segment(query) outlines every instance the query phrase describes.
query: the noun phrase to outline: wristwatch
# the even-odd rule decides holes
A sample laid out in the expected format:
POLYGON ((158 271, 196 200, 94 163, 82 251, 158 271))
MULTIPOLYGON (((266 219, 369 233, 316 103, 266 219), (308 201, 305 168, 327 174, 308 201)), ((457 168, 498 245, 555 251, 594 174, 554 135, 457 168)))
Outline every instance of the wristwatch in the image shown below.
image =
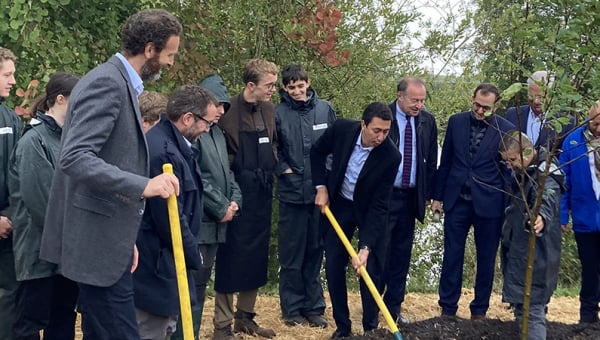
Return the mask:
POLYGON ((363 245, 359 247, 359 250, 363 250, 363 249, 368 251, 371 252, 371 250, 367 245, 363 245))

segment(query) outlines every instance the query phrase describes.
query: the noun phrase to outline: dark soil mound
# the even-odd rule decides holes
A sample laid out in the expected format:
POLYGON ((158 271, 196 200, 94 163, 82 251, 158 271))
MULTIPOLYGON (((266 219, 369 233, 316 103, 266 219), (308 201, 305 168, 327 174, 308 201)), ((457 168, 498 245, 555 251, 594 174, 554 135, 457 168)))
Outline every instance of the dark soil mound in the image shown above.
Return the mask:
MULTIPOLYGON (((417 340, 442 339, 446 340, 471 339, 501 340, 510 339, 520 339, 519 327, 515 321, 503 321, 495 319, 489 319, 478 321, 474 321, 458 318, 457 319, 438 317, 412 323, 399 329, 405 340, 417 340)), ((600 339, 600 323, 590 324, 566 324, 554 322, 548 322, 547 340, 582 339, 600 339)), ((355 336, 347 339, 394 339, 393 335, 386 329, 379 329, 360 336, 355 336)))

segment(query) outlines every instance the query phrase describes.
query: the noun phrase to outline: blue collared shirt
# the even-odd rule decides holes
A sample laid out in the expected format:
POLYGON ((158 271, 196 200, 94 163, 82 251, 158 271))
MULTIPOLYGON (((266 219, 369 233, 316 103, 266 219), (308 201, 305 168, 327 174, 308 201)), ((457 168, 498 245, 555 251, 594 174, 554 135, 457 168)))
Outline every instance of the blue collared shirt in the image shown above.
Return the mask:
MULTIPOLYGON (((396 104, 396 119, 398 124, 399 130, 399 143, 398 148, 403 157, 398 169, 398 171, 394 183, 394 187, 399 188, 401 187, 403 167, 405 158, 404 157, 404 149, 405 141, 404 143, 406 125, 407 121, 407 116, 396 104)), ((416 142, 417 138, 416 133, 416 125, 418 117, 412 117, 411 121, 412 137, 412 155, 411 170, 409 186, 412 188, 416 186, 416 173, 417 157, 416 142)))
POLYGON ((140 95, 144 90, 143 82, 140 76, 131 65, 128 61, 121 53, 117 52, 115 55, 119 58, 125 67, 127 71, 131 84, 134 89, 136 93, 136 96, 139 97, 140 95))
POLYGON ((361 141, 362 135, 362 131, 356 140, 354 148, 349 160, 347 166, 343 183, 340 190, 340 194, 345 198, 349 200, 353 201, 353 195, 356 183, 359 175, 367 158, 374 147, 363 147, 361 141))
POLYGON ((533 112, 530 107, 527 123, 527 129, 526 133, 527 135, 534 145, 536 144, 539 137, 544 117, 544 114, 541 114, 538 118, 533 112))

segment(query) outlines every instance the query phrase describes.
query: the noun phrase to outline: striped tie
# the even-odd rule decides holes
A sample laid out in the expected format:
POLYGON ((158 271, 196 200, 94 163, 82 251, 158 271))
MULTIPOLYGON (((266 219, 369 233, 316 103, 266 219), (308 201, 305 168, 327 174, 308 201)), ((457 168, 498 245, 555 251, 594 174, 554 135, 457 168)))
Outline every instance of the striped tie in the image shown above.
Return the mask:
POLYGON ((413 134, 412 136, 411 117, 407 115, 407 121, 405 129, 404 141, 403 160, 403 164, 401 186, 403 188, 408 188, 410 183, 410 179, 412 164, 412 142, 413 134))

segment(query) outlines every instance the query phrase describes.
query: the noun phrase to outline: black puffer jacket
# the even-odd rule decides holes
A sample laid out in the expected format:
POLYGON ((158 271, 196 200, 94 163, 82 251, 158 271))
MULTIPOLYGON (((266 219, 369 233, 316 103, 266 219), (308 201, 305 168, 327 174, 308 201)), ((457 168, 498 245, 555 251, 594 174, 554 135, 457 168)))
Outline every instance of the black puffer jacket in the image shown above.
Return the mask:
MULTIPOLYGON (((535 201, 537 190, 543 190, 543 196, 540 213, 545 223, 544 229, 536 238, 531 299, 531 304, 547 304, 557 285, 561 248, 560 209, 561 192, 564 188, 564 176, 555 163, 551 163, 551 175, 547 178, 543 188, 538 188, 539 179, 546 167, 545 159, 545 153, 542 148, 537 157, 538 161, 534 159, 531 164, 526 170, 524 190, 528 205, 532 208, 535 201)), ((529 233, 527 229, 528 220, 525 206, 519 186, 523 174, 513 173, 511 186, 513 195, 510 203, 505 212, 505 220, 502 231, 501 254, 504 281, 502 296, 504 302, 513 303, 523 303, 525 276, 527 261, 529 233)))
POLYGON ((322 134, 328 126, 332 125, 336 118, 334 108, 329 102, 319 99, 316 93, 310 87, 307 91, 308 100, 306 102, 293 100, 283 89, 279 91, 282 101, 275 109, 275 116, 277 135, 279 139, 278 150, 278 158, 279 162, 276 169, 276 175, 278 176, 277 193, 280 200, 287 203, 304 204, 313 203, 316 191, 312 183, 310 160, 310 150, 313 144, 322 134), (292 174, 282 174, 288 168, 293 170, 292 174))

